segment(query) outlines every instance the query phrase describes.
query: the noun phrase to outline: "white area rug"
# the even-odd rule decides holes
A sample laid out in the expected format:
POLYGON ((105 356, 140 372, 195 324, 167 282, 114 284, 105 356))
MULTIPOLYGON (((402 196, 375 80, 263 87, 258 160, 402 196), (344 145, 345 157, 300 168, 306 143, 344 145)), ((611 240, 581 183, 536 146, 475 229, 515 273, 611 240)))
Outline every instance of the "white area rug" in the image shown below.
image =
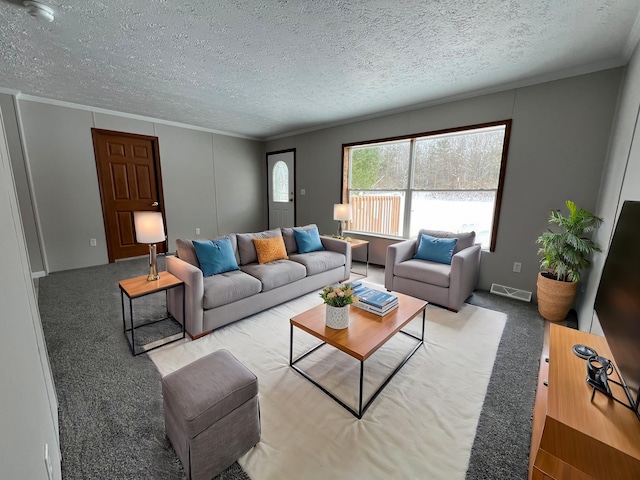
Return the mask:
MULTIPOLYGON (((424 344, 389 383, 359 421, 311 383, 289 367, 289 318, 322 302, 316 292, 218 330, 212 334, 194 341, 177 342, 149 354, 163 376, 217 349, 226 348, 258 376, 262 431, 261 441, 238 462, 253 480, 272 479, 372 479, 391 478, 414 479, 464 479, 478 421, 498 346, 506 319, 504 314, 466 304, 457 314, 428 305, 424 344)), ((333 348, 325 345, 297 365, 356 410, 360 362, 333 348)), ((415 344, 415 340, 399 333, 365 363, 365 402, 415 344)), ((294 355, 298 355, 319 341, 294 328, 294 355)), ((419 316, 404 329, 419 335, 422 320, 419 316)))

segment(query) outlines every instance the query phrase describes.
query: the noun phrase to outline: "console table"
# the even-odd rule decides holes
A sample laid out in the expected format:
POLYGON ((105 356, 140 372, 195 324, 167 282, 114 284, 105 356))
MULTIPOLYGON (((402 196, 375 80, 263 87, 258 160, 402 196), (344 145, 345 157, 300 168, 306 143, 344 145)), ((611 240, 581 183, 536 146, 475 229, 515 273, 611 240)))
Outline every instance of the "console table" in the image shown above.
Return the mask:
MULTIPOLYGON (((534 409, 529 471, 529 480, 561 479, 566 480, 610 479, 615 480, 636 480, 640 478, 640 421, 633 411, 597 391, 592 401, 592 389, 586 382, 586 361, 575 355, 572 350, 573 345, 582 344, 591 347, 601 356, 613 359, 605 338, 547 322, 534 409)), ((612 392, 617 399, 627 403, 627 398, 622 388, 610 382, 612 392)), ((615 372, 610 378, 620 381, 615 372)))

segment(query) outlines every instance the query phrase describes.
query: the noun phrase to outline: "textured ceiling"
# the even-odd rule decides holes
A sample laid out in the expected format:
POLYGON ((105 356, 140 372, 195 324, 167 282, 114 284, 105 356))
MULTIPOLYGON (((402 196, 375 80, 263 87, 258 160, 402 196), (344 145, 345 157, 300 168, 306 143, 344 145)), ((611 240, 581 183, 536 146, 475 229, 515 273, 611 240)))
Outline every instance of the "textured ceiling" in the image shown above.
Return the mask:
POLYGON ((316 0, 182 0, 55 0, 45 2, 55 10, 55 22, 46 23, 29 16, 19 0, 0 0, 0 87, 30 95, 187 124, 257 138, 266 138, 446 99, 626 64, 638 37, 639 0, 372 0, 368 1, 316 0))

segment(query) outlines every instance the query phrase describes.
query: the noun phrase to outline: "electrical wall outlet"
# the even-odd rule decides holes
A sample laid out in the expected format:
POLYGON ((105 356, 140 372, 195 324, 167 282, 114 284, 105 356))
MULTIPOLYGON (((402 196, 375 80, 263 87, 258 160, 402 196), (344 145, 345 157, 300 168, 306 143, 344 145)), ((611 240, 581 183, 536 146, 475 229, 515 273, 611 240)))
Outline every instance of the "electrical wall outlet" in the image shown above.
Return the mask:
POLYGON ((93 247, 97 246, 97 240, 95 238, 91 238, 93 239, 90 239, 90 246, 93 247))
POLYGON ((302 195, 306 195, 306 191, 304 188, 300 190, 300 194, 302 195))
POLYGON ((200 228, 196 227, 198 228, 195 228, 195 233, 196 235, 200 235, 200 228))
POLYGON ((523 263, 518 262, 514 262, 513 267, 513 272, 519 273, 521 272, 522 264, 523 263))

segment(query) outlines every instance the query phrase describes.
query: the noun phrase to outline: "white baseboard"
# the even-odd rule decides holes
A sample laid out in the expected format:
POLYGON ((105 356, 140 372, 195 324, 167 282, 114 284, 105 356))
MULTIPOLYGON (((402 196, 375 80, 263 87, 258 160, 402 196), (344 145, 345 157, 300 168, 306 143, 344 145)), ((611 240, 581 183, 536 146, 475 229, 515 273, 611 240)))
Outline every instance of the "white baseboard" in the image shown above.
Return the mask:
POLYGON ((44 271, 40 271, 36 272, 33 272, 31 273, 32 279, 45 277, 46 276, 46 272, 44 271))

